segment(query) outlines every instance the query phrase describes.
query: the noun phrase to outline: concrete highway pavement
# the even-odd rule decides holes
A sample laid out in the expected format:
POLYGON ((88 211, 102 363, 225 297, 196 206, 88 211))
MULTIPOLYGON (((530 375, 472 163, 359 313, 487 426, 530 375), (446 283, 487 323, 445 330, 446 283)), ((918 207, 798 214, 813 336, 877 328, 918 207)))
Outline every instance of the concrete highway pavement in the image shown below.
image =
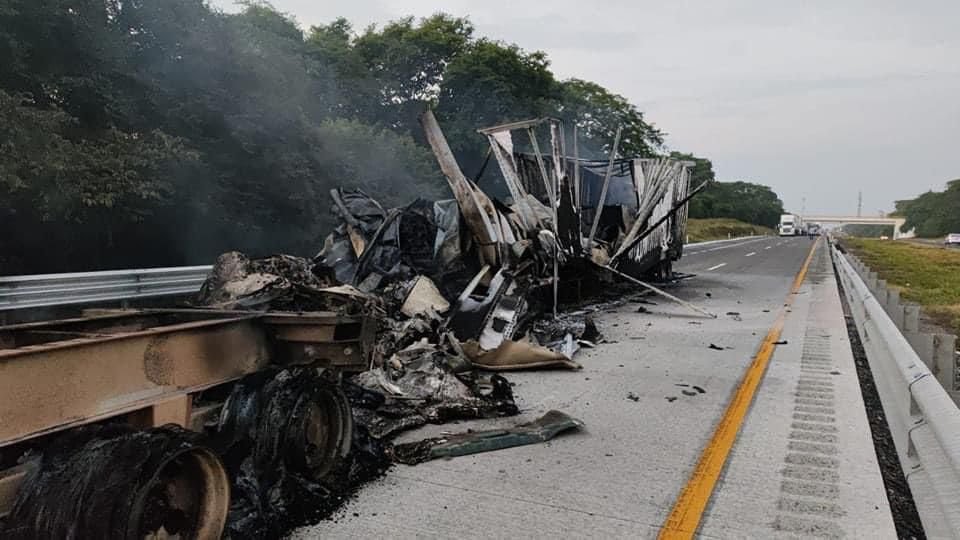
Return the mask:
MULTIPOLYGON (((595 319, 608 342, 576 355, 584 370, 510 373, 522 412, 518 417, 427 427, 401 437, 403 442, 453 431, 507 426, 535 418, 554 408, 584 420, 586 429, 540 444, 392 469, 385 477, 366 486, 335 518, 294 532, 293 538, 334 537, 446 538, 451 537, 657 537, 680 497, 761 342, 782 311, 793 281, 813 245, 813 239, 772 237, 690 247, 676 270, 698 274, 670 291, 720 315, 712 320, 664 299, 652 297, 657 305, 643 305, 650 313, 639 313, 634 302, 601 311, 595 319)), ((784 320, 783 345, 777 346, 723 473, 701 518, 699 533, 705 537, 896 537, 863 409, 838 298, 825 249, 820 249, 784 320)))

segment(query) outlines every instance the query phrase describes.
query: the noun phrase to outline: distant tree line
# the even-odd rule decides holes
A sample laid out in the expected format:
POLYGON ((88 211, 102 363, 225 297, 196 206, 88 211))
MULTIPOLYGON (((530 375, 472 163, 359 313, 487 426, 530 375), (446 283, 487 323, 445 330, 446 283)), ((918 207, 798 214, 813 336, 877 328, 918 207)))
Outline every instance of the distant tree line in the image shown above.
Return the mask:
POLYGON ((710 160, 674 151, 670 157, 691 161, 695 163, 691 170, 691 182, 694 187, 707 180, 710 184, 690 201, 689 214, 690 218, 732 218, 747 223, 773 228, 779 224, 780 215, 784 213, 783 203, 775 192, 768 186, 743 181, 723 182, 716 182, 710 160))
MULTIPOLYGON (((202 263, 231 248, 257 253, 281 251, 310 255, 318 251, 332 223, 328 190, 339 185, 362 188, 389 206, 449 193, 416 121, 423 108, 433 107, 466 174, 482 169, 486 147, 475 128, 547 114, 577 126, 581 156, 605 156, 611 151, 615 129, 623 126, 619 154, 650 157, 664 152, 662 135, 632 103, 594 83, 577 79, 557 80, 545 54, 477 36, 469 20, 441 14, 418 20, 406 18, 358 32, 344 19, 303 30, 294 20, 263 3, 248 3, 239 15, 218 12, 201 0, 6 0, 0 7, 0 235, 0 274, 44 272, 202 263)), ((708 212, 740 212, 713 202, 708 212)))
POLYGON ((937 237, 960 232, 960 178, 947 182, 945 190, 940 192, 929 191, 913 199, 896 201, 895 206, 895 214, 906 219, 903 231, 913 229, 918 236, 925 237, 937 237))
POLYGON ((878 238, 884 236, 892 239, 894 231, 894 225, 862 224, 846 224, 841 227, 843 232, 851 236, 869 238, 878 238))

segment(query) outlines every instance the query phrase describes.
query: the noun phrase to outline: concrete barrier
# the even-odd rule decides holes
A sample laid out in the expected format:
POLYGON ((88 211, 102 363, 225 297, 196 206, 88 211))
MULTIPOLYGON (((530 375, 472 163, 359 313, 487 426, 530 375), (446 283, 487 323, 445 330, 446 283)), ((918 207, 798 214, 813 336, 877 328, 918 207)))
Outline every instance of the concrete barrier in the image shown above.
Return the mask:
POLYGON ((848 305, 866 354, 898 454, 928 538, 960 538, 960 410, 956 405, 957 372, 955 356, 956 337, 943 334, 927 334, 916 331, 920 310, 900 304, 899 296, 890 294, 872 271, 851 255, 846 256, 835 250, 833 255, 848 305), (888 313, 902 313, 900 328, 888 313))

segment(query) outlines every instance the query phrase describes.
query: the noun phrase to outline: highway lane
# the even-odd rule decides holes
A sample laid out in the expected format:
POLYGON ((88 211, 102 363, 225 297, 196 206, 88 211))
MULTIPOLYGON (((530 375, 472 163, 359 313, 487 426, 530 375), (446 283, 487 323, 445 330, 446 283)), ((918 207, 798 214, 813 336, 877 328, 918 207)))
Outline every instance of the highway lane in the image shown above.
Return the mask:
POLYGON ((676 269, 683 272, 698 273, 715 271, 718 264, 724 264, 723 273, 771 274, 780 275, 786 273, 793 276, 815 237, 763 237, 741 241, 734 241, 713 246, 695 247, 685 250, 683 258, 676 264, 676 269), (788 257, 786 264, 780 265, 779 257, 788 257), (791 266, 795 261, 797 266, 791 266), (749 259, 756 256, 755 260, 749 259))
MULTIPOLYGON (((740 433, 700 522, 699 533, 705 537, 794 537, 798 536, 895 538, 895 532, 871 438, 832 269, 826 249, 814 252, 808 274, 785 308, 784 325, 752 404, 740 428, 740 433)), ((771 238, 725 249, 687 258, 679 268, 688 271, 709 269, 691 280, 687 293, 702 285, 711 285, 711 297, 730 300, 741 294, 740 305, 748 298, 783 302, 788 288, 782 279, 816 240, 814 238, 771 238), (725 262, 723 268, 708 271, 725 262)), ((701 456, 716 451, 708 441, 701 456)))
MULTIPOLYGON (((392 538, 500 537, 657 537, 764 335, 775 321, 793 280, 814 242, 810 239, 770 237, 691 247, 675 268, 698 275, 670 288, 670 292, 720 315, 711 320, 665 299, 654 298, 656 305, 629 303, 600 311, 595 317, 608 342, 577 355, 582 371, 549 371, 510 373, 522 412, 518 418, 465 422, 452 426, 430 426, 404 436, 402 442, 454 431, 500 427, 536 418, 551 409, 559 409, 583 420, 587 429, 547 443, 393 469, 383 478, 367 486, 332 520, 295 531, 295 538, 388 536, 392 538)), ((737 478, 718 484, 716 498, 704 518, 704 530, 720 537, 788 534, 793 514, 777 509, 787 436, 771 426, 790 427, 791 402, 775 389, 791 388, 796 376, 778 372, 772 384, 763 383, 758 398, 772 415, 749 414, 743 433, 750 435, 747 447, 735 447, 730 461, 737 478), (768 477, 757 497, 748 497, 750 478, 768 477), (752 508, 734 504, 736 500, 750 501, 752 508), (771 441, 763 436, 764 430, 776 434, 771 441), (761 468, 751 467, 753 455, 761 468)), ((783 333, 799 345, 806 327, 813 285, 804 285, 783 333)), ((865 493, 875 494, 877 478, 847 470, 845 478, 852 486, 860 476, 870 477, 865 493)), ((824 309, 843 325, 837 306, 819 306, 824 309)), ((784 351, 775 353, 771 367, 782 357, 800 365, 784 351)), ((874 531, 861 522, 841 529, 874 531)), ((856 519, 886 523, 880 518, 856 515, 856 519)), ((820 287, 818 295, 829 297, 829 287, 820 287)), ((822 264, 817 279, 824 282, 822 264)))

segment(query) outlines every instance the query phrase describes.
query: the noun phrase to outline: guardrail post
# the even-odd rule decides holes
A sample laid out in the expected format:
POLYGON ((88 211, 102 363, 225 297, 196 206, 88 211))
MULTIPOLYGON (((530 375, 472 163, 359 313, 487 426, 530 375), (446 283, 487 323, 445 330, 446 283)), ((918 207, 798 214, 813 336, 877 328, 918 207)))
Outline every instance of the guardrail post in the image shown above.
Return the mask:
POLYGON ((937 367, 934 361, 934 342, 932 334, 916 332, 905 332, 904 335, 911 347, 932 373, 937 377, 937 367))
POLYGON ((937 366, 937 370, 932 370, 936 375, 937 379, 948 393, 956 400, 955 393, 958 389, 957 384, 957 374, 955 354, 956 348, 956 336, 949 334, 938 334, 932 335, 932 345, 933 363, 937 366))
POLYGON ((867 274, 866 284, 871 292, 875 292, 877 285, 877 273, 873 271, 868 271, 867 274))
POLYGON ((900 291, 895 289, 889 289, 885 305, 885 310, 898 328, 902 330, 904 320, 903 309, 900 303, 900 291))
POLYGON ((919 332, 919 324, 920 306, 911 304, 904 306, 904 324, 903 329, 907 332, 919 332))
POLYGON ((875 297, 882 307, 886 307, 888 295, 887 281, 882 279, 876 281, 876 287, 873 292, 875 297))

